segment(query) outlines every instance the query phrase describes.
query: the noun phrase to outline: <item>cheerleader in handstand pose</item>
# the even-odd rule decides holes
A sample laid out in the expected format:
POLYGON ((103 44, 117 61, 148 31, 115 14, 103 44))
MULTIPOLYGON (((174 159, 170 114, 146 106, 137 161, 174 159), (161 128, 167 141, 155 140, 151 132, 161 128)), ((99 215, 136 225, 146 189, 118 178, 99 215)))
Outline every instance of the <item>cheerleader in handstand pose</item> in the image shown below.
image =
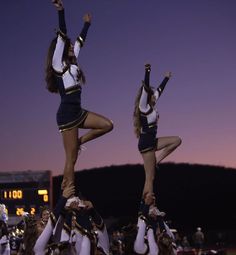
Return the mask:
POLYGON ((160 85, 156 90, 152 88, 149 83, 150 77, 151 65, 146 63, 145 68, 145 74, 144 81, 139 91, 135 101, 134 118, 134 126, 136 135, 139 140, 138 144, 138 148, 142 156, 144 164, 145 174, 145 182, 143 192, 143 196, 148 193, 153 193, 153 184, 155 176, 155 170, 157 165, 172 152, 181 144, 181 140, 178 136, 160 137, 156 138, 157 130, 157 122, 159 118, 158 112, 156 111, 155 107, 157 100, 161 95, 168 81, 171 76, 171 72, 167 72, 164 79, 160 85), (161 150, 161 152, 156 158, 155 152, 161 150))
POLYGON ((84 22, 83 28, 79 36, 73 45, 68 37, 64 15, 64 9, 62 0, 54 0, 52 1, 58 12, 59 20, 59 30, 56 38, 52 41, 48 52, 46 70, 46 75, 47 89, 51 92, 59 93, 61 97, 61 102, 57 114, 57 122, 59 130, 62 134, 63 141, 66 157, 64 172, 64 178, 62 184, 62 189, 70 182, 73 186, 74 176, 74 168, 81 145, 102 135, 114 129, 112 121, 98 114, 86 110, 81 107, 81 94, 82 86, 85 82, 85 77, 77 62, 77 60, 80 50, 84 43, 89 28, 91 23, 91 14, 85 14, 83 18, 84 22), (91 129, 86 133, 79 137, 78 128, 91 129))

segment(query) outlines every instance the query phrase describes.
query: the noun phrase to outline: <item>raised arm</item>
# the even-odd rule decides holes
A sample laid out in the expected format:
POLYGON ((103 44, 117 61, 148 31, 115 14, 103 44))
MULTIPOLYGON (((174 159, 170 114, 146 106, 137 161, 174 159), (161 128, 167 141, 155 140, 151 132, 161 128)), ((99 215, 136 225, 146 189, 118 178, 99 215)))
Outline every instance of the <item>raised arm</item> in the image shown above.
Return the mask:
POLYGON ((83 47, 85 40, 86 39, 88 30, 91 24, 92 17, 91 14, 87 13, 83 16, 84 25, 80 34, 77 38, 77 39, 74 46, 74 53, 76 57, 77 58, 79 54, 80 49, 83 47))
POLYGON ((95 229, 94 229, 97 233, 98 243, 97 241, 97 246, 101 248, 99 249, 102 249, 104 253, 108 255, 109 253, 109 239, 107 230, 103 220, 99 213, 96 210, 93 205, 91 201, 84 201, 84 203, 92 221, 95 227, 95 229))
POLYGON ((58 12, 59 26, 60 31, 65 34, 67 33, 66 25, 65 20, 65 16, 64 9, 63 5, 62 0, 52 0, 52 4, 53 3, 55 7, 58 12))
POLYGON ((44 255, 45 253, 45 249, 51 236, 52 236, 53 230, 59 218, 61 213, 63 213, 64 207, 69 197, 73 195, 75 191, 74 187, 72 186, 67 186, 63 191, 63 193, 61 199, 58 201, 56 206, 54 210, 51 214, 46 226, 43 231, 38 238, 35 244, 34 249, 35 255, 44 255))
POLYGON ((165 76, 163 80, 157 89, 157 91, 155 93, 156 100, 160 97, 163 92, 166 85, 172 75, 172 74, 171 72, 167 72, 166 71, 165 76))
POLYGON ((150 64, 146 64, 145 67, 145 73, 144 80, 144 84, 147 88, 150 87, 150 79, 151 65, 150 64))
POLYGON ((148 92, 150 89, 150 76, 151 66, 150 64, 146 64, 145 67, 145 72, 143 84, 142 89, 141 95, 139 103, 139 108, 141 112, 145 113, 149 111, 150 109, 150 107, 148 103, 148 92))
MULTIPOLYGON (((153 194, 149 193, 147 193, 144 198, 145 199, 142 199, 139 210, 139 214, 137 226, 138 231, 134 243, 134 249, 136 253, 143 254, 147 251, 148 248, 146 243, 145 240, 145 236, 148 224, 149 224, 148 216, 149 212, 150 205, 153 204, 155 198, 153 194)), ((151 253, 154 254, 159 254, 157 253, 151 253)))
POLYGON ((52 2, 56 9, 58 13, 59 26, 59 30, 57 34, 57 40, 55 50, 53 55, 52 64, 53 67, 55 71, 60 72, 64 71, 63 70, 62 58, 64 50, 65 43, 67 30, 66 25, 65 18, 65 14, 63 5, 62 0, 52 0, 52 2))

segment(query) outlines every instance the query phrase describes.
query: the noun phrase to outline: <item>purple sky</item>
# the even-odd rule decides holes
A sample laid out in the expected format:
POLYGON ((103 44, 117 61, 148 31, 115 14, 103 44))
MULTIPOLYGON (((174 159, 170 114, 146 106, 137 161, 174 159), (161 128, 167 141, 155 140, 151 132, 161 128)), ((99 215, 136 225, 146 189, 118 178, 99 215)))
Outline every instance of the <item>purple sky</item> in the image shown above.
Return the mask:
MULTIPOLYGON (((137 140, 133 133, 132 118, 134 99, 143 77, 144 64, 149 61, 152 65, 151 84, 157 86, 162 79, 165 71, 172 71, 173 75, 158 103, 160 118, 158 136, 177 135, 182 137, 183 143, 173 155, 169 156, 165 161, 219 165, 236 168, 235 154, 236 134, 235 102, 236 96, 236 49, 235 16, 236 0, 87 0, 64 0, 68 33, 74 40, 81 30, 83 14, 88 11, 92 13, 93 19, 86 43, 80 54, 80 63, 87 77, 87 85, 83 88, 82 101, 83 107, 111 118, 114 122, 114 130, 105 136, 86 144, 87 149, 80 156, 75 168, 79 170, 97 167, 142 162, 141 157, 137 149, 137 140)), ((1 29, 1 58, 0 79, 1 83, 0 104, 1 127, 0 138, 0 171, 23 170, 52 170, 54 175, 62 174, 64 163, 64 151, 60 134, 57 129, 56 120, 56 113, 60 100, 58 95, 50 94, 45 88, 44 76, 45 58, 48 46, 54 35, 54 30, 57 26, 57 14, 50 1, 15 0, 9 1, 1 1, 0 25, 1 29)))

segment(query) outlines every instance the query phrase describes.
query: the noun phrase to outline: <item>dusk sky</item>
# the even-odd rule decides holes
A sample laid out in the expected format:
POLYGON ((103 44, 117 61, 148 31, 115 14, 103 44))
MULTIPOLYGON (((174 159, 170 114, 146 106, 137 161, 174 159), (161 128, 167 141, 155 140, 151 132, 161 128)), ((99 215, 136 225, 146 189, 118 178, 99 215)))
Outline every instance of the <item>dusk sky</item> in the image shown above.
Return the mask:
MULTIPOLYGON (((157 104, 160 115, 158 136, 179 135, 182 139, 182 145, 163 162, 208 164, 236 168, 235 154, 236 140, 236 29, 236 0, 64 0, 68 34, 74 40, 83 27, 83 13, 91 12, 93 19, 88 34, 86 43, 79 56, 79 62, 85 73, 88 83, 83 87, 82 98, 82 106, 86 109, 99 113, 113 120, 115 128, 112 132, 85 145, 87 149, 80 154, 76 166, 76 170, 90 169, 96 167, 125 164, 142 163, 142 159, 137 149, 137 140, 133 132, 132 117, 135 97, 144 75, 144 63, 152 63, 151 85, 158 86, 167 70, 174 74, 157 104)), ((1 83, 0 104, 1 127, 0 138, 0 172, 23 170, 52 170, 54 175, 62 174, 65 159, 61 136, 56 125, 56 112, 60 102, 60 96, 47 92, 44 78, 45 61, 48 47, 58 25, 57 13, 50 0, 2 0, 0 20, 1 36, 1 58, 0 79, 1 83)))

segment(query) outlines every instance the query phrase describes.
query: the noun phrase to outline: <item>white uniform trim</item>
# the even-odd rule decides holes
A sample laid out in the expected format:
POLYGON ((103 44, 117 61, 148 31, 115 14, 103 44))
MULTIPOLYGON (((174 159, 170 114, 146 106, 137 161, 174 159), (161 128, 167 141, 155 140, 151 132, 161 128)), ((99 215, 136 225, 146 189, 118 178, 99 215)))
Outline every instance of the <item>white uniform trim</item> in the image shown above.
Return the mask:
MULTIPOLYGON (((147 101, 148 95, 148 94, 143 86, 141 96, 139 102, 139 111, 140 109, 141 113, 145 113, 144 114, 148 113, 148 114, 146 116, 148 124, 152 123, 156 123, 158 121, 159 115, 155 107, 153 107, 151 112, 150 110, 151 110, 151 108, 147 101), (150 111, 150 113, 149 114, 148 112, 150 111)), ((159 93, 157 89, 154 93, 156 100, 156 102, 159 97, 159 93)))
MULTIPOLYGON (((63 51, 64 53, 65 42, 63 38, 59 34, 57 38, 57 41, 55 49, 52 60, 52 66, 55 71, 61 73, 63 73, 62 77, 65 90, 67 90, 72 87, 79 85, 79 81, 77 77, 78 75, 78 66, 74 64, 71 64, 68 69, 64 72, 65 68, 67 67, 65 63, 62 61, 63 51)), ((77 40, 74 45, 74 54, 77 59, 81 48, 80 44, 77 40)))

